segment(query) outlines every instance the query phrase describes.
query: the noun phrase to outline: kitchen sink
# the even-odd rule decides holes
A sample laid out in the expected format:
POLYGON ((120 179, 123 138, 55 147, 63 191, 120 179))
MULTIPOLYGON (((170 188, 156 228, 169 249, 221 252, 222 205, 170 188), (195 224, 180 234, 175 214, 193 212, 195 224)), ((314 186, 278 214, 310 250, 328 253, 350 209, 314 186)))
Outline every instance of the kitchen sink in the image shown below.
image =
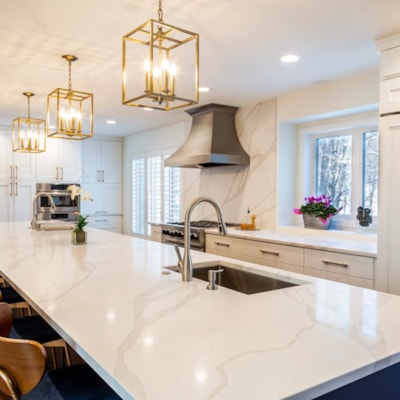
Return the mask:
MULTIPOLYGON (((306 282, 291 282, 264 274, 260 271, 255 272, 254 270, 242 269, 228 263, 212 263, 214 264, 202 265, 193 265, 193 277, 208 282, 208 271, 223 269, 223 272, 216 273, 216 278, 215 282, 218 286, 222 286, 245 294, 252 294, 286 288, 296 286, 306 282)), ((179 270, 177 266, 164 267, 164 268, 179 273, 179 270)))

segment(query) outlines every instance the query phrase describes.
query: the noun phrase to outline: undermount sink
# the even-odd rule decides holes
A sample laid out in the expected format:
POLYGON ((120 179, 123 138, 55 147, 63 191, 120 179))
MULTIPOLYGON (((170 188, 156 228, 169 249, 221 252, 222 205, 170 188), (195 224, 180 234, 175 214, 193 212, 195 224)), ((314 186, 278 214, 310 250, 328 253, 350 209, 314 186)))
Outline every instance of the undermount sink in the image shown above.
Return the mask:
MULTIPOLYGON (((280 289, 296 286, 305 283, 299 281, 295 282, 291 281, 291 282, 263 274, 261 271, 254 272, 247 269, 242 269, 228 263, 219 263, 221 262, 204 265, 193 265, 193 277, 208 282, 208 271, 223 269, 223 272, 216 273, 216 284, 245 294, 252 294, 280 289)), ((179 270, 177 266, 164 267, 164 268, 179 273, 179 270)))

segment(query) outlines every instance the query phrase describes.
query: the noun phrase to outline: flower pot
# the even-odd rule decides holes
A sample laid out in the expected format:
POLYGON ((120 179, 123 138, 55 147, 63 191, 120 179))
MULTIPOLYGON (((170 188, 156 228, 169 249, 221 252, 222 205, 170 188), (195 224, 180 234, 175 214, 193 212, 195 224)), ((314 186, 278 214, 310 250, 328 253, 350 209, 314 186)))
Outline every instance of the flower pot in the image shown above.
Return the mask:
POLYGON ((313 215, 307 214, 302 214, 303 217, 304 227, 308 229, 313 229, 326 230, 330 229, 331 219, 333 218, 327 218, 326 223, 322 222, 320 218, 313 215))
POLYGON ((72 231, 72 233, 71 240, 74 245, 79 245, 88 243, 87 242, 87 232, 85 231, 72 231))

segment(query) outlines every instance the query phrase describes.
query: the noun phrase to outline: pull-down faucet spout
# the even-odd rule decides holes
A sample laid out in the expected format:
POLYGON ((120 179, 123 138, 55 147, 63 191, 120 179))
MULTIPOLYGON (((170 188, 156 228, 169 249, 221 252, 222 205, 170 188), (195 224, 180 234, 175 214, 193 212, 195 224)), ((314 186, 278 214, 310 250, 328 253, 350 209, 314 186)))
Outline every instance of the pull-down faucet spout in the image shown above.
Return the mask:
POLYGON ((220 234, 225 235, 227 234, 227 229, 224 221, 222 216, 222 212, 218 204, 213 199, 205 197, 199 197, 192 202, 188 208, 185 215, 184 230, 184 254, 181 271, 183 281, 191 281, 192 279, 193 268, 191 256, 190 251, 190 221, 192 212, 195 207, 199 204, 203 202, 207 202, 213 206, 217 214, 220 234))

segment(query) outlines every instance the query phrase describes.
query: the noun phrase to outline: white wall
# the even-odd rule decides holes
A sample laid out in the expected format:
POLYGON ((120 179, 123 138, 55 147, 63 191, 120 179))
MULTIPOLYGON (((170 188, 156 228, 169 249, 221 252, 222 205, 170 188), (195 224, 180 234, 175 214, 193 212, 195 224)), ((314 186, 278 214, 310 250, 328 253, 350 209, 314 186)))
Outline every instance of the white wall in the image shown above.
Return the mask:
MULTIPOLYGON (((296 204, 294 184, 295 178, 295 161, 298 145, 295 126, 298 123, 368 110, 375 108, 378 101, 378 70, 348 79, 330 82, 280 96, 275 100, 270 100, 251 106, 240 108, 236 114, 236 124, 239 138, 244 148, 250 154, 251 162, 250 167, 216 167, 205 169, 183 169, 183 211, 197 196, 211 196, 221 205, 226 221, 239 223, 244 217, 248 207, 257 217, 256 223, 265 229, 277 229, 277 216, 291 218, 292 209, 296 204)), ((133 135, 125 139, 124 148, 124 231, 129 234, 131 226, 130 195, 131 191, 130 162, 132 153, 179 146, 183 141, 190 129, 191 121, 181 123, 133 135)), ((213 209, 206 204, 198 207, 193 214, 193 218, 215 218, 213 209)))

